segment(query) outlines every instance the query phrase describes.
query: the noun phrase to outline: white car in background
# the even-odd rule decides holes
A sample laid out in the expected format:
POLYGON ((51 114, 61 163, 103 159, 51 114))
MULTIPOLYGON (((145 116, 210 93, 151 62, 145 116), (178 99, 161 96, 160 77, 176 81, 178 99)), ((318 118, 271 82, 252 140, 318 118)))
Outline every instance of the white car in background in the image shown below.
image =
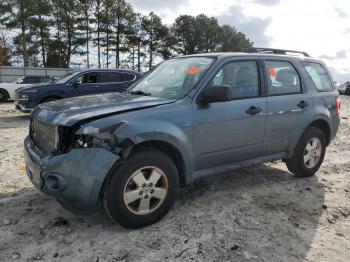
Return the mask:
POLYGON ((9 100, 13 100, 15 91, 19 88, 29 86, 35 84, 41 84, 53 82, 55 79, 51 77, 41 76, 24 76, 26 77, 21 77, 7 83, 0 83, 0 102, 3 102, 9 100))

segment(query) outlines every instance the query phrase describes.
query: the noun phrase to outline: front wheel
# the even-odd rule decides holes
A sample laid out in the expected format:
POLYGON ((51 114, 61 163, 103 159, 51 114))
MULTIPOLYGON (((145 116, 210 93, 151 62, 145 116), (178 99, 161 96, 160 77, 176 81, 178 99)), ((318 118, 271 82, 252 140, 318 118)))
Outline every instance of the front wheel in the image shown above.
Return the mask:
POLYGON ((172 160, 166 155, 161 152, 154 150, 145 150, 137 152, 124 162, 111 176, 107 182, 103 194, 103 202, 105 210, 109 217, 123 226, 127 228, 140 228, 152 224, 156 222, 166 215, 175 202, 176 198, 179 181, 178 171, 172 160))
POLYGON ((0 102, 4 102, 8 100, 9 98, 9 97, 8 93, 4 90, 0 90, 0 102))
POLYGON ((313 175, 317 172, 321 165, 323 161, 325 155, 326 149, 326 141, 324 133, 322 130, 316 127, 308 127, 303 134, 299 140, 294 152, 292 158, 286 160, 286 163, 289 170, 298 177, 309 177, 313 175))

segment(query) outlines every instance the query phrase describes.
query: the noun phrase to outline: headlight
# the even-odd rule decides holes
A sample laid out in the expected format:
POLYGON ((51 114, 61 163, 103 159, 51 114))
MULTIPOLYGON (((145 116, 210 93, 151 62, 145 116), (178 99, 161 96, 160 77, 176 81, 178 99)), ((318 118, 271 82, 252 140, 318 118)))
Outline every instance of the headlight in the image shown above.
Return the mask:
POLYGON ((107 148, 111 148, 111 139, 110 134, 104 133, 103 134, 99 134, 91 135, 90 134, 76 135, 74 137, 74 142, 73 146, 76 148, 89 148, 94 147, 107 148))
POLYGON ((19 100, 28 100, 28 95, 22 94, 19 95, 19 100))
POLYGON ((85 148, 92 147, 93 145, 93 137, 90 135, 75 135, 74 138, 74 147, 77 148, 85 148))
POLYGON ((25 91, 28 93, 34 93, 38 91, 37 89, 29 89, 25 91))

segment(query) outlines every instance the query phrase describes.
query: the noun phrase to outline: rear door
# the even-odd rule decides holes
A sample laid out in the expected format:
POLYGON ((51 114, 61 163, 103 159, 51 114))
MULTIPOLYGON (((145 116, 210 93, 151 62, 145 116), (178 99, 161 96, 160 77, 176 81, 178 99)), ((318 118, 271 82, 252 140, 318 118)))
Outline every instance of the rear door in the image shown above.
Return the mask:
POLYGON ((308 92, 302 81, 295 64, 287 60, 270 60, 268 59, 264 61, 265 85, 267 88, 267 116, 265 137, 264 141, 263 154, 266 155, 285 152, 290 148, 295 139, 299 134, 300 129, 308 118, 312 117, 314 113, 312 97, 308 92))

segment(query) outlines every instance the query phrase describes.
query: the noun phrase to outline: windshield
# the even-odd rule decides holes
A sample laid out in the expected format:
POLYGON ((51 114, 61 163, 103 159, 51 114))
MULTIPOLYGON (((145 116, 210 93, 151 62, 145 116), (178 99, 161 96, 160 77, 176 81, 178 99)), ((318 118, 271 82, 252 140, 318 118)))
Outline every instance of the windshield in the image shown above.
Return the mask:
POLYGON ((205 73, 214 60, 214 58, 204 57, 188 57, 186 58, 179 58, 166 61, 161 64, 153 71, 147 75, 138 82, 131 86, 128 90, 129 93, 141 94, 170 99, 178 99, 184 97, 192 89, 205 73))
POLYGON ((76 72, 69 73, 62 78, 55 81, 54 83, 57 84, 63 84, 67 82, 77 75, 77 74, 81 73, 78 71, 76 72))

